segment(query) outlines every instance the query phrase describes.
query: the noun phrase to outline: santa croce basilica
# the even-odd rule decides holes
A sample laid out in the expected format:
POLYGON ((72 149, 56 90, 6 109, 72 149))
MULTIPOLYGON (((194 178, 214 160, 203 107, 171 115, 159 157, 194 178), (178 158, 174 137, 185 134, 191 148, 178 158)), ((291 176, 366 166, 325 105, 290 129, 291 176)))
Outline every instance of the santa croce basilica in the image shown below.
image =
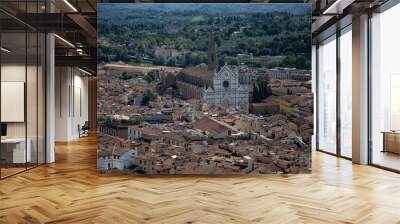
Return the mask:
POLYGON ((249 91, 246 86, 240 84, 239 79, 239 69, 235 66, 231 66, 226 64, 218 70, 217 56, 213 33, 209 33, 208 54, 208 65, 203 64, 193 67, 188 67, 182 70, 182 74, 177 81, 178 90, 181 95, 187 98, 193 98, 202 99, 210 105, 221 105, 221 106, 239 110, 245 112, 249 112, 249 91))

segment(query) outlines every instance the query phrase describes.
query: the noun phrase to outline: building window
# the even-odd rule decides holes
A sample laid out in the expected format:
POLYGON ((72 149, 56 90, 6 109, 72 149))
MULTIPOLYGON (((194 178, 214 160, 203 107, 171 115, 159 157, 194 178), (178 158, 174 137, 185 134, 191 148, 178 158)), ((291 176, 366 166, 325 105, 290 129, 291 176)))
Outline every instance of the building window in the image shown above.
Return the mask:
MULTIPOLYGON (((0 100, 1 122, 1 136, 13 142, 12 144, 0 144, 0 177, 1 179, 37 166, 45 163, 45 96, 45 64, 46 54, 45 50, 46 40, 45 34, 32 27, 25 26, 11 15, 0 11, 1 22, 8 21, 12 26, 12 30, 7 26, 0 27, 0 75, 0 84, 1 95, 0 100)), ((21 11, 17 14, 22 18, 27 13, 39 13, 41 3, 37 1, 29 3, 29 12, 26 9, 28 3, 20 1, 17 4, 21 11)), ((10 8, 14 8, 15 1, 1 1, 0 5, 3 7, 9 4, 10 8)))
POLYGON ((340 93, 340 154, 345 157, 352 158, 352 32, 351 25, 341 31, 340 42, 340 93))
POLYGON ((224 88, 228 88, 229 86, 229 81, 225 80, 224 82, 223 80, 223 86, 224 88))
POLYGON ((379 14, 374 14, 371 20, 371 58, 370 97, 370 129, 370 137, 372 142, 370 154, 372 163, 381 166, 396 170, 400 170, 400 102, 399 98, 400 94, 400 70, 398 56, 400 49, 400 33, 397 28, 400 20, 400 3, 379 14))
POLYGON ((317 110, 318 122, 318 149, 327 152, 336 154, 337 133, 336 122, 336 97, 337 93, 336 88, 336 79, 337 75, 336 66, 336 51, 337 53, 336 44, 336 34, 324 41, 325 42, 320 43, 317 54, 318 54, 318 84, 317 88, 318 94, 318 106, 317 110))

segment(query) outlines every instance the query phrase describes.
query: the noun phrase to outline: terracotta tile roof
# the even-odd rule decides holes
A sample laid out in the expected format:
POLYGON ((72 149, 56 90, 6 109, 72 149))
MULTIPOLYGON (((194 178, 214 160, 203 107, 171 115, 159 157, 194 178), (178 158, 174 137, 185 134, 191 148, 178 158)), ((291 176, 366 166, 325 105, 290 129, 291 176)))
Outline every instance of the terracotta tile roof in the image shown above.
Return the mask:
POLYGON ((207 131, 211 136, 213 135, 217 135, 225 131, 229 130, 236 131, 234 128, 228 125, 208 117, 204 117, 197 121, 192 124, 195 129, 199 129, 203 131, 207 131))
POLYGON ((207 69, 209 68, 206 67, 185 67, 181 72, 187 75, 193 76, 204 79, 212 80, 214 75, 214 72, 207 69))
POLYGON ((161 130, 149 127, 142 127, 144 128, 140 128, 140 131, 144 134, 152 136, 160 136, 162 135, 162 131, 161 130))
POLYGON ((117 137, 114 137, 105 135, 105 136, 98 137, 98 152, 97 156, 100 157, 104 156, 117 155, 121 156, 132 148, 130 144, 125 140, 121 138, 117 137))

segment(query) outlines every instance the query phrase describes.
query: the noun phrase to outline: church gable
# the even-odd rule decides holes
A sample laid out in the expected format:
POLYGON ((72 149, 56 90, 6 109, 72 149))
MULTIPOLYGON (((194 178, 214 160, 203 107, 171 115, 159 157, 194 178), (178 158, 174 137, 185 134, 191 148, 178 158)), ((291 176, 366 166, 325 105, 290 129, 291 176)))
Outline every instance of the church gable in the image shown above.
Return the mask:
POLYGON ((219 72, 215 75, 214 79, 221 80, 227 80, 238 79, 238 77, 235 71, 232 70, 229 66, 225 65, 224 65, 219 72))

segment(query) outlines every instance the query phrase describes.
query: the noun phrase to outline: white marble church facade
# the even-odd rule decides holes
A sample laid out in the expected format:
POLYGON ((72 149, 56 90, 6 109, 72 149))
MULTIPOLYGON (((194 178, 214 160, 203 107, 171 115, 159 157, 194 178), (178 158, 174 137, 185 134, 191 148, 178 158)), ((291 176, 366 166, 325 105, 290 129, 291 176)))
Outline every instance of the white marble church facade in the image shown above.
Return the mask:
POLYGON ((214 73, 213 80, 213 87, 209 87, 204 89, 202 94, 204 101, 211 105, 218 105, 229 108, 241 110, 245 112, 249 112, 249 92, 247 88, 239 84, 239 74, 238 69, 227 65, 224 65, 218 72, 214 73))

